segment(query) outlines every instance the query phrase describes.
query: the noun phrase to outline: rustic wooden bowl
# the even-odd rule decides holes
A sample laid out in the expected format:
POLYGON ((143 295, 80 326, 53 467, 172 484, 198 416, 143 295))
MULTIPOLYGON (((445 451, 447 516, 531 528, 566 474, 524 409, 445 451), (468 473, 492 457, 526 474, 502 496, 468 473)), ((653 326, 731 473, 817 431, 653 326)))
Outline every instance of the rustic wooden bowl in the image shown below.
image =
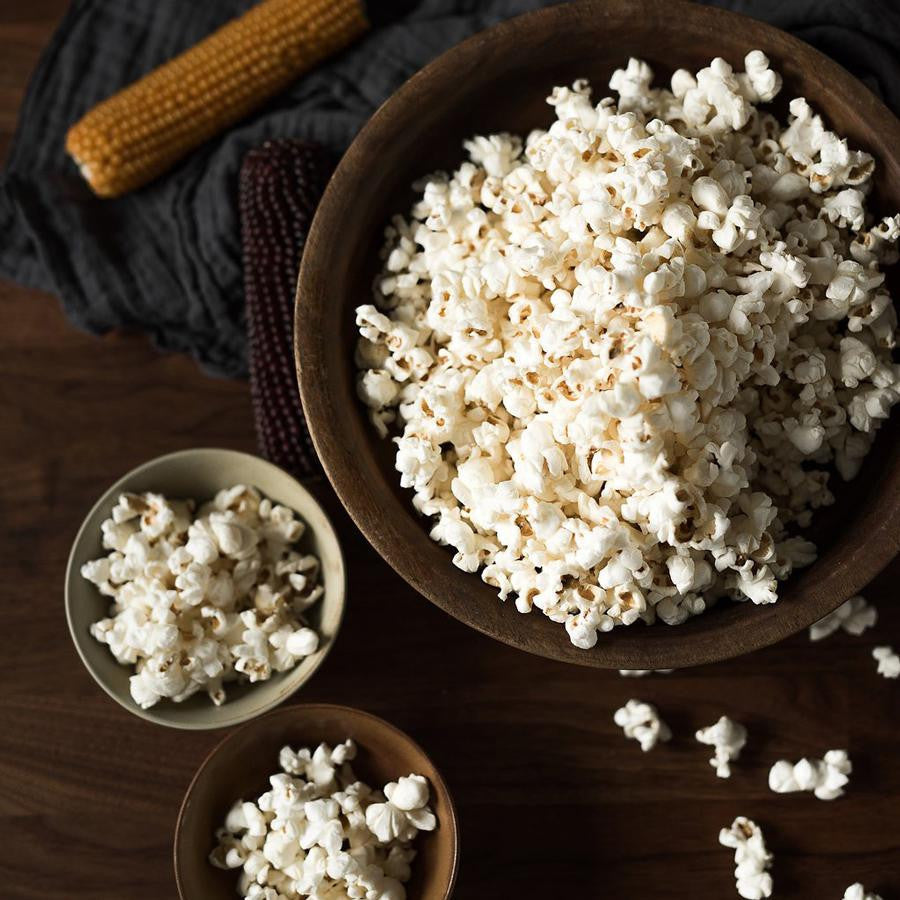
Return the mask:
POLYGON ((434 832, 420 832, 414 843, 417 852, 407 889, 409 900, 443 900, 451 896, 457 872, 459 850, 458 829, 454 806, 442 777, 421 748, 410 737, 383 720, 358 709, 328 704, 314 704, 283 707, 231 733, 208 755, 190 784, 178 815, 174 842, 175 875, 181 900, 234 900, 239 872, 216 869, 207 860, 215 844, 214 833, 224 822, 227 812, 238 799, 253 799, 268 789, 268 777, 278 771, 278 754, 281 746, 314 746, 323 741, 334 745, 351 737, 358 745, 358 754, 352 765, 357 776, 373 787, 379 787, 402 776, 414 773, 427 777, 431 791, 430 804, 439 822, 434 832))
POLYGON ((684 625, 618 628, 600 637, 595 649, 585 651, 572 647, 563 628, 540 614, 521 615, 476 576, 454 569, 448 551, 432 542, 393 469, 393 446, 376 438, 354 390, 354 307, 369 300, 385 224, 394 213, 407 211, 412 201, 411 181, 438 168, 453 169, 462 159, 461 141, 474 134, 507 130, 521 134, 550 123, 552 110, 543 102, 551 87, 587 76, 602 97, 611 73, 632 55, 648 60, 660 80, 681 66, 696 70, 718 55, 739 67, 749 49, 763 49, 784 77, 780 115, 791 97, 804 95, 851 144, 873 153, 877 161, 875 204, 883 213, 900 210, 900 122, 859 82, 832 61, 790 35, 749 18, 677 0, 587 0, 527 14, 480 33, 443 55, 404 84, 375 114, 350 147, 328 186, 307 240, 298 287, 295 347, 302 399, 315 444, 332 484, 358 526, 386 561, 415 588, 451 615, 492 637, 533 653, 583 665, 624 668, 672 668, 718 660, 769 645, 813 623, 858 591, 897 553, 900 515, 900 469, 895 426, 885 428, 861 474, 840 496, 836 505, 817 516, 810 537, 820 546, 820 560, 784 585, 779 603, 765 607, 725 602, 684 625))
POLYGON ((196 447, 152 459, 120 478, 104 493, 86 517, 72 546, 66 573, 65 598, 66 615, 73 642, 86 668, 103 690, 129 712, 153 722, 180 729, 199 730, 232 726, 269 710, 301 688, 317 670, 334 644, 343 616, 346 590, 346 577, 342 552, 334 529, 316 499, 290 475, 264 459, 232 450, 196 447), (165 699, 145 711, 132 699, 128 684, 134 667, 119 664, 107 647, 90 636, 90 625, 109 614, 110 601, 95 586, 81 577, 80 568, 87 561, 105 555, 101 542, 100 527, 123 491, 135 492, 154 491, 171 498, 209 499, 222 489, 240 483, 253 485, 269 498, 296 511, 308 526, 299 544, 304 552, 314 553, 320 558, 324 595, 307 613, 309 621, 321 636, 318 650, 291 669, 262 682, 226 684, 227 702, 217 708, 202 691, 179 704, 165 699))

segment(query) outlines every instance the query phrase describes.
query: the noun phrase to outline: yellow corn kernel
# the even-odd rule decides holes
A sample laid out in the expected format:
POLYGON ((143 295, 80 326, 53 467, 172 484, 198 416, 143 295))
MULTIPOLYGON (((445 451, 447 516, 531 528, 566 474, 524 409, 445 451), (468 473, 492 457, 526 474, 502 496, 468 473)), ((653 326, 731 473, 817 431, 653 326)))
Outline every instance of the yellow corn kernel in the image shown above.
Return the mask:
POLYGON ((66 147, 94 192, 103 197, 115 197, 141 186, 164 172, 196 146, 232 125, 322 60, 348 45, 369 27, 360 0, 264 0, 239 18, 234 19, 198 44, 90 110, 67 134, 66 147))

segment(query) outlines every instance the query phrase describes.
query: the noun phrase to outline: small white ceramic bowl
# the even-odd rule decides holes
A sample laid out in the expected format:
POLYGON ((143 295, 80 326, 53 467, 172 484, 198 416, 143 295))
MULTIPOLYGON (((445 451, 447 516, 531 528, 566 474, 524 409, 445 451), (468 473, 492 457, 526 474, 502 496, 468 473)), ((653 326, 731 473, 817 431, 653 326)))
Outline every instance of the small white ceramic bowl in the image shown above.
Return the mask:
POLYGON ((276 466, 260 458, 240 452, 221 449, 190 449, 155 458, 124 475, 101 496, 82 524, 71 550, 66 571, 65 604, 68 623, 75 646, 87 669, 105 692, 127 710, 149 721, 176 728, 198 730, 233 726, 270 710, 298 690, 320 666, 334 642, 342 620, 346 590, 345 564, 335 531, 318 502, 298 481, 276 466), (313 553, 321 560, 321 576, 325 589, 322 597, 305 616, 321 637, 317 652, 301 661, 295 668, 256 684, 226 683, 227 700, 218 708, 201 692, 179 704, 165 699, 145 711, 131 698, 128 680, 134 668, 117 663, 107 646, 92 638, 89 625, 109 615, 110 600, 79 574, 83 563, 108 553, 102 548, 100 527, 122 492, 158 492, 170 498, 206 501, 222 489, 239 483, 255 486, 263 495, 295 511, 308 526, 300 542, 301 551, 313 553))

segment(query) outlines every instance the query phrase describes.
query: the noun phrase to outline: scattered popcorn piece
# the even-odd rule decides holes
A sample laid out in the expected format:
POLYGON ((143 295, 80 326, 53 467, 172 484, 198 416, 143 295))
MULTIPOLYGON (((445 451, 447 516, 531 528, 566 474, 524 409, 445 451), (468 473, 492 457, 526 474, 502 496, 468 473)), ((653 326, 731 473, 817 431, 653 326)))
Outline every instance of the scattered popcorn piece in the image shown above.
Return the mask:
POLYGON ((746 742, 747 736, 746 727, 723 715, 714 725, 698 730, 695 735, 696 739, 701 743, 715 747, 715 754, 709 763, 715 768, 717 776, 723 778, 731 777, 730 762, 738 757, 746 742))
POLYGON ((657 711, 653 705, 633 699, 628 701, 625 706, 617 710, 614 715, 614 720, 617 725, 622 728, 627 738, 637 740, 644 752, 651 750, 660 741, 668 741, 671 737, 671 732, 668 726, 661 720, 657 711))
POLYGON ((809 627, 810 640, 817 641, 828 636, 840 628, 852 635, 861 635, 866 629, 875 625, 877 621, 877 609, 871 605, 860 595, 856 595, 848 600, 834 611, 809 627))
POLYGON ((879 674, 886 678, 894 679, 900 677, 900 655, 894 652, 892 647, 888 646, 880 646, 873 648, 872 655, 878 665, 877 670, 879 674))
POLYGON ((730 828, 720 830, 719 841, 723 846, 734 849, 736 889, 739 896, 748 900, 762 900, 772 895, 773 883, 769 870, 772 864, 772 855, 766 848, 762 831, 756 823, 744 817, 737 817, 730 828))
POLYGON ((786 126, 757 105, 775 98, 782 83, 763 52, 751 51, 741 73, 719 58, 695 74, 679 69, 668 87, 655 87, 648 63, 632 58, 609 82, 618 95, 595 102, 586 80, 555 88, 548 99, 556 117, 546 130, 475 137, 463 145, 468 158, 452 173, 437 173, 419 182, 410 215, 391 220, 371 301, 356 308, 358 391, 380 436, 391 428, 401 486, 412 490, 415 510, 431 520, 431 538, 451 548, 454 565, 480 576, 523 614, 537 611, 564 627, 573 645, 589 650, 604 631, 638 622, 680 624, 724 598, 761 604, 776 602, 779 582, 815 559, 815 546, 799 537, 818 508, 833 502, 830 469, 852 479, 900 394, 900 367, 891 360, 898 324, 881 266, 895 259, 900 217, 875 220, 866 209, 874 160, 829 130, 803 98, 793 98, 786 126))
POLYGON ((845 750, 832 750, 827 752, 823 760, 812 760, 804 758, 795 764, 785 760, 780 760, 773 765, 769 774, 769 788, 776 793, 786 793, 802 791, 811 791, 821 800, 833 800, 843 795, 852 770, 852 764, 845 750))
POLYGON ((868 892, 861 883, 857 882, 847 888, 844 895, 843 900, 884 900, 881 896, 872 892, 868 892))
POLYGON ((268 680, 275 673, 287 671, 318 649, 319 635, 305 623, 303 613, 320 599, 324 589, 318 582, 319 561, 315 556, 301 554, 295 546, 306 528, 293 512, 262 497, 253 487, 238 485, 221 491, 194 514, 193 501, 171 501, 157 494, 122 494, 101 529, 107 556, 84 564, 80 573, 113 601, 109 616, 91 625, 91 635, 107 645, 120 664, 135 666, 130 681, 131 697, 144 709, 166 698, 179 703, 203 689, 217 706, 225 701, 224 682, 268 680))
POLYGON ((428 781, 420 775, 405 776, 377 791, 357 779, 350 765, 358 749, 353 741, 349 740, 334 747, 322 743, 316 749, 283 747, 278 757, 282 772, 269 777, 270 789, 253 802, 238 801, 231 809, 222 828, 215 833, 218 844, 208 859, 217 868, 239 870, 238 893, 247 900, 297 900, 302 897, 329 898, 370 898, 374 900, 404 900, 415 852, 411 844, 420 830, 433 831, 438 825, 430 806, 428 781))
POLYGON ((653 674, 669 674, 675 671, 675 669, 665 669, 649 670, 637 669, 633 670, 625 669, 620 669, 619 672, 620 676, 627 677, 644 677, 653 674))

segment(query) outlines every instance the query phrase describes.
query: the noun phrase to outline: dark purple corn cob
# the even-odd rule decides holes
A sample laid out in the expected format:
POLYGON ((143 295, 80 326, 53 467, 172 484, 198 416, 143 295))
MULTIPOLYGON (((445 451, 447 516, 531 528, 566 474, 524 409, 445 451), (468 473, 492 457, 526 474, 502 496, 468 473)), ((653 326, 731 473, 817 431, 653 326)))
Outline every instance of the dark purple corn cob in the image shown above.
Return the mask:
POLYGON ((303 248, 317 204, 335 164, 327 151, 319 145, 300 141, 270 141, 246 154, 241 168, 239 190, 251 394, 258 442, 263 456, 295 475, 307 475, 321 471, 302 412, 297 385, 292 339, 296 283, 303 248))

